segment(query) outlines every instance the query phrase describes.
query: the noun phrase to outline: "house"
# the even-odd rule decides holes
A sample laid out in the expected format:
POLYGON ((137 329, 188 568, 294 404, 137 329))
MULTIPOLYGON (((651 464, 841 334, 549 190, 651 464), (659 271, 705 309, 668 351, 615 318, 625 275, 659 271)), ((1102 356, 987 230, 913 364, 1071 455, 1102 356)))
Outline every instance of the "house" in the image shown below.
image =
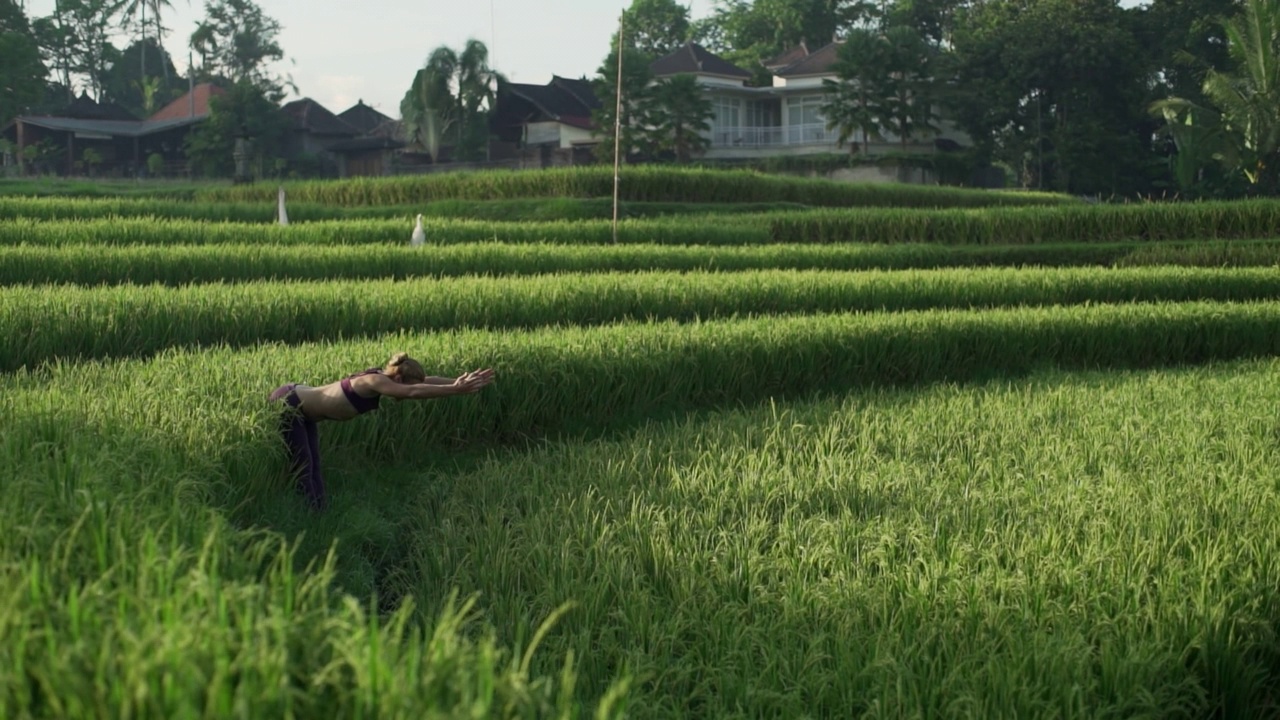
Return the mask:
MULTIPOLYGON (((812 51, 803 43, 764 63, 772 76, 772 85, 762 87, 747 85, 753 74, 728 62, 695 43, 688 43, 650 64, 651 73, 658 79, 684 74, 693 74, 711 102, 714 114, 711 121, 710 145, 704 157, 711 159, 755 159, 788 155, 847 152, 850 148, 837 146, 838 131, 827 129, 821 110, 827 98, 823 81, 838 79, 834 69, 842 42, 834 41, 812 51)), ((944 130, 936 136, 911 137, 906 149, 917 152, 934 152, 938 139, 968 145, 969 139, 943 122, 944 130)), ((872 153, 901 149, 901 139, 888 134, 882 140, 870 142, 872 153)))
POLYGON ((371 135, 377 128, 392 121, 390 117, 367 105, 360 99, 357 104, 343 112, 338 114, 338 118, 353 128, 362 136, 371 135))
POLYGON ((491 156, 537 156, 540 165, 573 164, 590 161, 591 149, 601 140, 596 136, 591 114, 601 106, 587 78, 575 79, 553 76, 550 82, 544 85, 503 82, 499 85, 495 105, 490 120, 490 128, 497 141, 491 148, 491 156))
POLYGON ((211 84, 201 84, 144 120, 111 103, 97 103, 83 93, 57 115, 25 115, 15 118, 2 129, 3 137, 17 147, 17 158, 24 158, 26 148, 36 146, 46 148, 44 156, 35 162, 48 171, 71 175, 90 169, 105 175, 132 176, 142 171, 149 156, 159 153, 167 164, 184 164, 183 144, 190 130, 210 115, 210 100, 225 91, 211 84), (86 157, 85 150, 94 151, 86 157))
POLYGON ((337 116, 319 103, 309 98, 300 98, 284 105, 280 111, 289 119, 290 128, 285 141, 285 156, 296 160, 311 155, 321 164, 336 168, 339 157, 330 149, 335 145, 351 140, 361 134, 358 130, 337 116))
POLYGON ((339 177, 370 176, 380 176, 392 174, 393 169, 407 146, 404 137, 403 125, 359 100, 357 104, 337 115, 338 119, 344 122, 359 133, 356 137, 337 141, 328 145, 327 149, 337 160, 339 177))

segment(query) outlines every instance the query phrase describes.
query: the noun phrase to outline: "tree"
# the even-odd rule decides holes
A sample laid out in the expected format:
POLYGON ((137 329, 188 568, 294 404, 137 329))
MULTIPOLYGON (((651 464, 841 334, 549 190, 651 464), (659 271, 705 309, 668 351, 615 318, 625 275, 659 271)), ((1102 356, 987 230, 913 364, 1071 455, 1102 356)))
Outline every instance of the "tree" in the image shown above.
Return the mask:
POLYGON ((26 108, 39 102, 43 94, 47 70, 41 58, 39 45, 33 38, 25 13, 13 0, 0 0, 0 125, 4 125, 26 108))
POLYGON ((84 76, 95 98, 105 101, 104 88, 107 71, 119 57, 119 51, 110 41, 109 36, 113 31, 121 6, 121 0, 62 0, 71 5, 72 30, 80 41, 76 51, 73 55, 73 69, 84 76))
POLYGON ((930 46, 943 47, 951 44, 958 10, 966 4, 966 0, 896 0, 891 4, 884 7, 882 11, 875 13, 879 18, 881 26, 887 29, 894 27, 906 27, 915 30, 930 46))
POLYGON ((59 84, 67 89, 69 102, 74 96, 74 78, 79 77, 97 100, 103 99, 103 86, 106 73, 120 53, 109 41, 121 4, 121 0, 55 0, 53 14, 37 20, 32 29, 51 68, 55 71, 59 84))
MULTIPOLYGON (((154 26, 156 31, 155 36, 156 46, 163 48, 163 27, 161 23, 161 7, 173 8, 170 0, 125 0, 122 7, 124 16, 127 22, 131 22, 135 17, 139 17, 138 27, 142 33, 139 42, 145 47, 147 40, 147 10, 151 9, 154 26)), ((140 78, 147 78, 146 63, 146 53, 139 53, 140 78)), ((168 67, 164 67, 163 76, 166 82, 169 78, 168 67)))
POLYGON ((1150 186, 1153 157, 1146 113, 1148 63, 1138 43, 1132 17, 1113 0, 989 0, 960 12, 956 22, 954 55, 944 80, 951 88, 944 99, 952 117, 985 152, 1022 170, 1024 185, 1083 194, 1136 192, 1150 186))
POLYGON ((201 57, 200 76, 207 78, 222 76, 235 85, 248 80, 276 102, 284 98, 284 88, 290 82, 269 71, 268 64, 283 59, 284 53, 277 41, 277 37, 282 28, 279 22, 266 15, 253 0, 205 0, 206 18, 200 22, 190 38, 191 48, 201 57))
POLYGON ((1149 4, 1137 10, 1139 31, 1152 63, 1152 77, 1161 97, 1179 97, 1203 104, 1202 84, 1209 69, 1229 67, 1228 41, 1220 19, 1233 13, 1239 5, 1238 0, 1152 0, 1149 4))
POLYGON ((827 98, 822 107, 822 113, 827 121, 827 129, 837 131, 837 144, 841 146, 861 134, 861 145, 849 144, 852 153, 860 146, 865 154, 871 138, 880 139, 883 125, 880 119, 883 112, 877 93, 877 83, 887 72, 888 61, 886 45, 872 29, 853 29, 838 52, 838 60, 834 67, 838 80, 824 80, 827 98))
POLYGON ((841 2, 837 0, 718 0, 713 16, 716 24, 722 29, 725 44, 730 50, 723 55, 726 59, 748 69, 757 68, 754 80, 757 84, 768 84, 770 77, 762 62, 804 42, 812 48, 820 47, 834 40, 841 25, 841 2))
POLYGON ((624 159, 645 150, 645 124, 648 118, 647 105, 648 86, 653 80, 648 56, 638 50, 624 46, 622 55, 621 116, 617 115, 618 71, 618 53, 615 47, 604 60, 593 83, 593 88, 602 105, 593 112, 593 120, 597 125, 602 142, 596 145, 594 152, 599 160, 613 160, 616 137, 619 155, 624 159))
POLYGON ((696 19, 690 23, 689 40, 698 44, 709 51, 718 55, 725 55, 733 50, 728 45, 725 31, 715 15, 696 19))
POLYGON ((175 80, 178 76, 170 56, 153 38, 143 42, 135 42, 125 49, 114 64, 107 70, 104 82, 104 91, 107 96, 132 112, 147 117, 164 104, 178 97, 183 90, 175 80), (141 64, 139 58, 144 52, 151 60, 147 64, 151 72, 147 75, 139 75, 141 64))
POLYGON ((904 153, 912 136, 919 131, 932 131, 938 129, 932 124, 937 118, 934 107, 933 79, 931 75, 931 49, 917 31, 909 27, 900 26, 889 28, 884 35, 884 71, 878 77, 877 88, 882 111, 881 120, 885 129, 899 136, 904 153))
MULTIPOLYGON (((633 0, 629 8, 623 12, 626 44, 653 60, 668 54, 677 49, 690 39, 691 30, 688 7, 680 5, 674 0, 633 0)), ((616 32, 611 42, 611 47, 617 47, 616 32)))
POLYGON ((645 134, 655 154, 666 152, 673 153, 677 162, 686 164, 694 155, 705 151, 710 141, 706 134, 711 131, 710 119, 715 115, 710 102, 705 96, 695 76, 691 74, 681 74, 659 80, 646 90, 645 106, 647 119, 645 134))
POLYGON ((72 56, 79 44, 79 40, 70 26, 68 3, 55 0, 53 14, 35 20, 32 29, 45 61, 56 77, 55 85, 65 92, 64 103, 74 99, 74 88, 72 80, 73 65, 72 56))
POLYGON ((1208 71, 1202 88, 1208 107, 1202 107, 1185 98, 1174 98, 1155 103, 1151 109, 1171 121, 1170 129, 1183 151, 1191 143, 1210 142, 1215 157, 1247 178, 1252 194, 1274 194, 1280 190, 1280 120, 1276 110, 1280 105, 1280 0, 1247 0, 1240 13, 1221 22, 1228 41, 1228 53, 1235 67, 1233 72, 1208 71))
POLYGON ((215 95, 210 102, 210 117, 187 136, 185 151, 194 171, 209 176, 229 176, 235 171, 234 156, 237 138, 251 139, 250 160, 260 176, 264 166, 268 161, 280 156, 289 123, 276 102, 250 78, 243 77, 222 95, 215 95))
POLYGON ((485 156, 488 143, 488 124, 485 118, 495 102, 498 85, 504 79, 488 66, 488 50, 480 40, 469 39, 460 54, 444 45, 435 49, 415 77, 401 104, 401 114, 409 140, 424 147, 435 161, 443 144, 455 144, 455 157, 461 160, 478 160, 485 156))

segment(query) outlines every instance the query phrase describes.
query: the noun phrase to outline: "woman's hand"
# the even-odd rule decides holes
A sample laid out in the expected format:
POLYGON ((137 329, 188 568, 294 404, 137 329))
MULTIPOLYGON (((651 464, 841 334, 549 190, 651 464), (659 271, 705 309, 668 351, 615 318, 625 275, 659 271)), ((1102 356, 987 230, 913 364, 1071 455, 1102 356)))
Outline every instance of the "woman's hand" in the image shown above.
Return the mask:
POLYGON ((495 372, 491 369, 485 369, 483 370, 469 372, 455 379, 451 386, 456 394, 468 394, 476 392, 493 382, 495 372))

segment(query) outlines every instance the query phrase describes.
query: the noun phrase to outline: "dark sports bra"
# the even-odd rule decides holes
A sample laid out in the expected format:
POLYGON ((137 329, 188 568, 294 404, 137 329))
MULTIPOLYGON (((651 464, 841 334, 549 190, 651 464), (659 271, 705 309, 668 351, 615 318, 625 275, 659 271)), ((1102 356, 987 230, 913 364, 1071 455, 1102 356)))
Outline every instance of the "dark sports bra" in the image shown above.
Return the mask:
POLYGON ((379 395, 372 398, 366 398, 356 393, 351 385, 350 379, 371 374, 381 374, 381 368, 371 368, 364 371, 350 375, 341 379, 340 386, 345 396, 360 415, 378 409, 381 396, 379 395))

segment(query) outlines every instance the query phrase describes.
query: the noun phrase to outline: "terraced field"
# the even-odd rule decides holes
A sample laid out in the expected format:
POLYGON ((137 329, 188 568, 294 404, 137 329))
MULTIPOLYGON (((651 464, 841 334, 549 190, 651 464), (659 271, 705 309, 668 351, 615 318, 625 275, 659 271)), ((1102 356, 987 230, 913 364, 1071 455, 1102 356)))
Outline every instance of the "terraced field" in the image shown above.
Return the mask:
POLYGON ((643 171, 623 181, 633 208, 616 243, 602 213, 601 173, 593 170, 291 185, 291 225, 271 224, 274 188, 197 189, 184 197, 0 198, 0 484, 0 717, 939 717, 992 718, 1275 717, 1280 669, 1280 203, 1084 207, 1067 198, 925 188, 862 187, 727 173, 643 171), (423 359, 435 375, 493 366, 499 379, 481 394, 421 403, 392 403, 353 422, 320 424, 330 509, 310 512, 291 486, 268 392, 284 382, 325 383, 401 351, 423 359), (426 246, 408 247, 411 215, 428 214, 426 246))

